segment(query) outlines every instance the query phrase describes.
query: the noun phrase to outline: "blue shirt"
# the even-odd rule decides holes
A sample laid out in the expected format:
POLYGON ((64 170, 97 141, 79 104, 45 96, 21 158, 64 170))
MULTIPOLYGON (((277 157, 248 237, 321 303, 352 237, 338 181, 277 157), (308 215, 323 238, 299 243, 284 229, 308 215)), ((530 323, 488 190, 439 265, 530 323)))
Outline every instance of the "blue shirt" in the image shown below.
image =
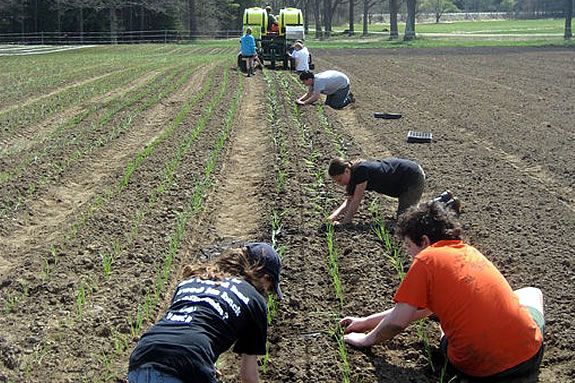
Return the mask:
POLYGON ((241 45, 241 47, 240 51, 243 56, 252 56, 256 54, 256 46, 254 37, 250 34, 245 34, 245 35, 241 37, 240 41, 241 45))

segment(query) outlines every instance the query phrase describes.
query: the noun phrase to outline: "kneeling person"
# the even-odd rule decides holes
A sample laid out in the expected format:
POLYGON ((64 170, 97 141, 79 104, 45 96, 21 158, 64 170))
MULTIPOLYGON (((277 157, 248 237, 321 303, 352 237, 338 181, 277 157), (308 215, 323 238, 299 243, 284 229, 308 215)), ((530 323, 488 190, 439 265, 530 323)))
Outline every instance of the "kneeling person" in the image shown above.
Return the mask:
POLYGON ((398 222, 396 234, 403 239, 407 249, 414 259, 394 298, 396 305, 387 311, 362 318, 346 317, 339 322, 345 327, 344 341, 354 346, 365 347, 388 340, 404 330, 411 323, 434 313, 439 319, 443 334, 441 344, 451 365, 465 375, 474 378, 487 378, 492 381, 530 374, 538 370, 543 354, 543 297, 540 289, 529 287, 513 291, 506 280, 493 264, 476 249, 462 241, 462 230, 453 213, 445 209, 440 202, 427 202, 408 209, 398 222))
POLYGON ((300 74, 300 79, 308 88, 308 92, 301 97, 296 102, 300 105, 307 105, 312 104, 319 99, 321 94, 327 95, 325 104, 335 109, 341 109, 355 101, 354 97, 350 90, 350 84, 349 79, 344 73, 333 70, 330 70, 315 74, 311 71, 305 71, 300 74))
POLYGON ((217 383, 214 365, 220 354, 232 347, 235 353, 242 354, 241 369, 242 383, 258 383, 258 372, 257 355, 264 355, 266 351, 267 321, 267 294, 275 291, 280 299, 279 278, 281 266, 279 256, 270 245, 263 243, 250 243, 246 247, 229 249, 209 264, 188 265, 183 269, 184 280, 177 287, 168 310, 161 320, 142 336, 130 357, 128 378, 130 383, 145 383, 153 381, 163 381, 173 383, 191 382, 196 383, 217 383))

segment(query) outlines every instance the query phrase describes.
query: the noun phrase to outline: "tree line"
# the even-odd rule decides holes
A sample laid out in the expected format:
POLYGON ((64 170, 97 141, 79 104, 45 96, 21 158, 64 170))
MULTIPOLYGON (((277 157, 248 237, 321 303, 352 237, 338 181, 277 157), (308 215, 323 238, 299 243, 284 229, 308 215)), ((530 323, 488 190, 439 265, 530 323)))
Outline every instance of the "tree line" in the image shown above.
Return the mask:
POLYGON ((415 37, 415 22, 418 12, 434 13, 437 23, 444 12, 507 12, 512 17, 565 17, 565 38, 571 37, 571 21, 574 0, 296 0, 288 1, 272 0, 263 2, 250 0, 0 0, 0 33, 19 33, 60 32, 64 33, 149 31, 158 30, 173 30, 188 34, 190 38, 202 33, 225 30, 237 31, 241 29, 243 10, 248 7, 269 5, 277 11, 282 7, 291 6, 304 10, 305 26, 308 31, 312 25, 317 38, 329 37, 333 33, 332 25, 350 24, 347 33, 354 34, 354 21, 363 20, 362 33, 367 34, 367 26, 371 14, 389 14, 390 38, 397 38, 398 14, 406 14, 406 40, 415 37))

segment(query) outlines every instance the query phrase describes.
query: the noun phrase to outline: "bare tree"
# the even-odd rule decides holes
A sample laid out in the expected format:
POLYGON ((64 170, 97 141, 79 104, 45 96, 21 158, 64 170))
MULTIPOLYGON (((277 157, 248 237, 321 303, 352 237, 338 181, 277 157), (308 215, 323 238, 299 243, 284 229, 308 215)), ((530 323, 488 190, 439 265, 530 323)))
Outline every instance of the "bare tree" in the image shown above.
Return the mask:
POLYGON ((348 33, 350 36, 354 34, 354 7, 355 3, 354 0, 349 0, 349 26, 348 33))
POLYGON ((399 38, 398 27, 398 0, 389 0, 390 23, 390 40, 395 40, 399 38))
POLYGON ((406 0, 407 10, 407 17, 404 38, 407 41, 415 39, 415 26, 416 4, 416 0, 406 0))
POLYGON ((565 29, 564 38, 567 39, 571 39, 573 35, 572 34, 572 28, 571 28, 573 12, 573 1, 575 0, 565 0, 565 29))
POLYGON ((375 0, 369 1, 371 0, 363 0, 363 36, 367 36, 368 34, 369 15, 369 11, 373 5, 375 5, 377 1, 375 0))
POLYGON ((323 37, 322 30, 322 26, 320 16, 320 4, 321 0, 314 0, 314 17, 315 21, 316 37, 318 39, 322 39, 323 37))

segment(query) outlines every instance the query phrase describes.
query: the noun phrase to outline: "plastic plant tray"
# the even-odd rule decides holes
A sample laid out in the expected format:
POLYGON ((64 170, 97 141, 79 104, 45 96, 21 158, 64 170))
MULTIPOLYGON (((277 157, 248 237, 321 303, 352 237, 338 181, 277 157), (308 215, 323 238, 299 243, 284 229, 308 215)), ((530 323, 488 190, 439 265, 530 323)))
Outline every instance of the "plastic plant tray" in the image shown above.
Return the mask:
POLYGON ((432 134, 431 132, 427 132, 409 131, 407 135, 407 142, 410 143, 431 143, 432 141, 432 134))

